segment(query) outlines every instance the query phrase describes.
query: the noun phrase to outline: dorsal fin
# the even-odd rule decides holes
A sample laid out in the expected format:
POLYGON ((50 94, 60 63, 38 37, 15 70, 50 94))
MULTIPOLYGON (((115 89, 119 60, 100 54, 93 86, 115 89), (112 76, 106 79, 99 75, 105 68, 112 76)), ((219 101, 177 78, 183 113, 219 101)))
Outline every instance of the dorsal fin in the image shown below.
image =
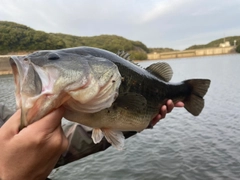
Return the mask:
POLYGON ((160 62, 152 64, 146 68, 147 71, 156 76, 162 80, 167 81, 165 82, 169 82, 171 80, 173 73, 171 66, 167 63, 163 62, 160 62))
POLYGON ((123 50, 118 50, 118 52, 116 54, 120 57, 121 57, 126 60, 134 64, 135 65, 140 67, 141 66, 137 63, 136 63, 132 60, 130 58, 131 55, 123 50))
POLYGON ((130 60, 130 54, 126 52, 123 50, 118 50, 117 55, 123 58, 124 59, 131 61, 130 60))

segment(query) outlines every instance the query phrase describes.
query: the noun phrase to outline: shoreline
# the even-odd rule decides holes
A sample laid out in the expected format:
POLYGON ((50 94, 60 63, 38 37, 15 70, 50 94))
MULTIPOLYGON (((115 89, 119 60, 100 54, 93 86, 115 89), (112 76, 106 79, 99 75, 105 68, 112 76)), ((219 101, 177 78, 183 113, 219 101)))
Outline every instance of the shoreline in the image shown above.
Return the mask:
POLYGON ((160 60, 183 58, 194 57, 210 56, 217 55, 223 55, 237 53, 236 51, 236 47, 234 46, 231 46, 227 47, 217 47, 198 49, 189 50, 177 51, 165 52, 161 53, 153 52, 148 54, 148 59, 151 60, 159 59, 160 60))
POLYGON ((155 59, 139 60, 133 60, 133 62, 140 63, 138 62, 151 61, 164 61, 179 60, 189 58, 198 58, 205 57, 218 56, 222 56, 231 55, 240 54, 240 53, 234 52, 230 52, 232 53, 218 54, 208 55, 194 56, 178 57, 171 58, 159 59, 155 59))
MULTIPOLYGON (((220 54, 202 54, 197 56, 195 55, 182 56, 174 57, 171 56, 167 58, 156 58, 156 56, 158 54, 158 55, 163 54, 161 55, 177 54, 177 52, 162 53, 157 53, 155 54, 155 58, 152 58, 144 60, 134 60, 132 61, 137 63, 145 61, 164 60, 173 60, 185 58, 199 57, 216 56, 230 55, 239 54, 236 52, 230 51, 220 54)), ((0 55, 0 76, 3 75, 9 75, 13 74, 12 71, 11 67, 8 61, 9 61, 8 58, 10 55, 9 55, 2 56, 2 60, 0 55), (2 66, 3 70, 1 70, 1 68, 2 66)), ((182 53, 181 51, 180 53, 182 53)))
POLYGON ((3 75, 9 75, 13 74, 11 70, 6 70, 4 71, 0 71, 0 76, 3 75))

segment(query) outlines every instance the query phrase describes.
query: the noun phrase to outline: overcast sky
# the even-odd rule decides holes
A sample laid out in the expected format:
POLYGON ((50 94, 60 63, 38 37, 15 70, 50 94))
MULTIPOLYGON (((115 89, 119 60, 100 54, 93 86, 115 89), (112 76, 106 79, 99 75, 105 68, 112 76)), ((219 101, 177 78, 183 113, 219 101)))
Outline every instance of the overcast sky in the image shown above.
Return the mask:
POLYGON ((139 40, 149 47, 168 47, 176 49, 184 49, 195 44, 204 44, 216 39, 228 36, 240 35, 240 0, 0 0, 0 20, 5 21, 11 21, 29 26, 34 29, 47 32, 71 34, 81 36, 92 36, 104 34, 115 34, 133 40, 139 40))

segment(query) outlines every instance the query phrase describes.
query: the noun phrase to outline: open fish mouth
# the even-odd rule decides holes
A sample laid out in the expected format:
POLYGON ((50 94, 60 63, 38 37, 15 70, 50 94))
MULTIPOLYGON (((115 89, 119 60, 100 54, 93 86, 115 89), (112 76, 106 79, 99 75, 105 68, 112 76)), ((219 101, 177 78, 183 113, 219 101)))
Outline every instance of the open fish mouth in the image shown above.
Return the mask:
MULTIPOLYGON (((23 106, 22 102, 23 96, 33 97, 35 98, 42 93, 43 82, 49 82, 49 79, 47 75, 43 75, 43 71, 39 72, 37 66, 33 65, 28 58, 29 57, 23 56, 12 56, 10 59, 10 64, 12 68, 14 78, 15 86, 15 93, 17 105, 17 108, 22 108, 23 106)), ((27 104, 23 105, 26 106, 26 105, 27 104)))
POLYGON ((37 115, 35 119, 34 117, 34 113, 35 114, 39 111, 41 102, 44 100, 42 96, 47 96, 46 94, 49 93, 48 96, 53 95, 52 94, 49 90, 49 92, 42 93, 43 91, 43 82, 47 83, 50 81, 48 75, 35 65, 31 63, 29 58, 26 56, 12 56, 10 59, 10 64, 12 68, 14 78, 15 86, 15 90, 16 104, 18 109, 21 109, 21 122, 20 129, 35 121, 37 117, 37 115))
POLYGON ((10 61, 10 65, 11 65, 14 78, 15 88, 15 94, 17 106, 18 109, 21 108, 21 95, 20 91, 22 83, 22 82, 27 71, 25 70, 28 69, 28 65, 22 60, 26 58, 22 56, 11 56, 10 61))

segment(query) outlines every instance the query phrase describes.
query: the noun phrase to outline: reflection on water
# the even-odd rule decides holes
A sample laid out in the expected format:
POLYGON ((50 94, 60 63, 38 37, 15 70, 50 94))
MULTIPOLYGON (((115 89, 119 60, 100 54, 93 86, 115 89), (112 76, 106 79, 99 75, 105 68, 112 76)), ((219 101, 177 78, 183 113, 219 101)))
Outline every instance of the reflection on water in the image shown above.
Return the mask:
MULTIPOLYGON (((240 86, 239 82, 240 72, 240 55, 226 55, 224 56, 202 57, 194 58, 171 60, 166 61, 172 66, 174 72, 173 81, 177 82, 185 79, 194 78, 210 78, 212 81, 209 91, 206 96, 205 107, 201 115, 197 117, 193 117, 183 109, 176 109, 151 130, 147 130, 127 140, 125 150, 121 151, 111 148, 105 151, 90 156, 60 168, 51 174, 51 179, 62 180, 69 179, 73 180, 84 179, 172 179, 180 180, 185 179, 240 179, 240 101, 240 86)), ((10 107, 14 109, 15 105, 13 94, 14 88, 12 76, 0 76, 0 101, 10 107)), ((140 63, 144 68, 151 63, 157 61, 148 61, 140 63)))

